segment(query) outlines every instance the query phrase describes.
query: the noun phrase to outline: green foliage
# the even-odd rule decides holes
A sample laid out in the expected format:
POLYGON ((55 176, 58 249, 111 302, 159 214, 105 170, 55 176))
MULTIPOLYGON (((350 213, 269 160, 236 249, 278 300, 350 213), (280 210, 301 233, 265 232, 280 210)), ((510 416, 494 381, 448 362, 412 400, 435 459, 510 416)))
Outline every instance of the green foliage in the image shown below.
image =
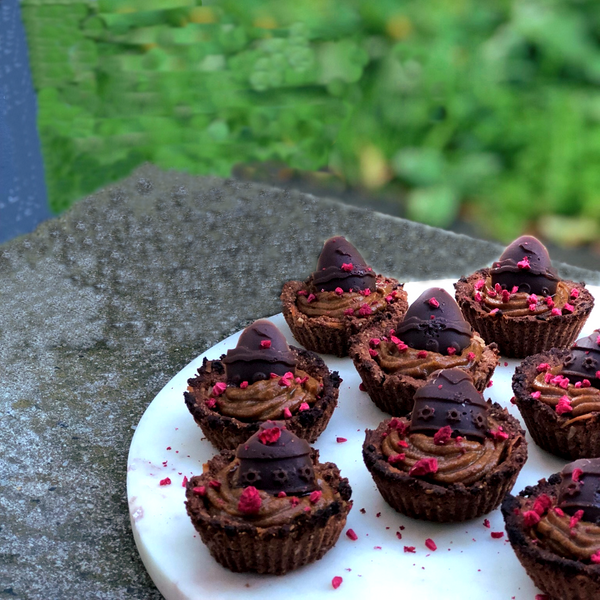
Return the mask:
POLYGON ((197 0, 105 0, 82 2, 63 0, 22 0, 22 13, 27 28, 34 81, 39 93, 39 121, 52 208, 59 211, 94 189, 126 174, 143 160, 200 174, 229 174, 234 164, 256 161, 283 161, 292 168, 314 170, 329 167, 352 185, 401 187, 408 217, 446 227, 461 210, 477 219, 482 231, 509 241, 532 224, 563 244, 587 241, 600 230, 600 5, 592 0, 430 0, 297 0, 291 3, 274 0, 214 0, 204 6, 197 0))

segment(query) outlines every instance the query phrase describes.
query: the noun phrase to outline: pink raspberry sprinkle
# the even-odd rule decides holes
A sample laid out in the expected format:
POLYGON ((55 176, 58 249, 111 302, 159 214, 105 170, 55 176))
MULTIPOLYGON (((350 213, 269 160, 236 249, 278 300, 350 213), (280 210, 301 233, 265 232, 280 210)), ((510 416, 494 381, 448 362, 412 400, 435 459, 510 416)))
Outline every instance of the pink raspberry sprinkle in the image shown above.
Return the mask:
POLYGON ((353 529, 349 529, 346 531, 346 535, 350 540, 355 541, 359 538, 358 537, 356 533, 355 533, 353 529))
POLYGON ((300 296, 308 296, 308 292, 305 290, 299 290, 298 292, 297 290, 297 295, 300 296))
POLYGON ((405 457, 405 453, 398 453, 400 454, 390 455, 387 460, 388 463, 393 465, 400 462, 404 461, 405 457))
POLYGON ((566 303, 563 308, 564 311, 571 313, 574 311, 574 306, 568 303, 566 303))
POLYGON ((332 586, 334 589, 338 589, 342 583, 343 581, 342 577, 338 576, 335 576, 332 580, 332 586))
POLYGON ((352 263, 343 263, 340 269, 346 272, 349 272, 353 270, 354 266, 352 263))
POLYGON ((209 398, 205 403, 207 407, 207 408, 211 409, 215 408, 216 404, 216 400, 213 398, 209 398))
POLYGON ((275 373, 271 372, 270 375, 270 379, 278 379, 279 377, 280 376, 275 373))
POLYGON ((378 338, 371 338, 369 341, 370 346, 374 348, 379 346, 381 342, 382 341, 378 338))
POLYGON ((578 522, 582 519, 584 512, 583 510, 577 510, 571 518, 569 524, 569 528, 572 529, 576 526, 578 522))
POLYGON ((550 600, 550 598, 548 595, 544 594, 536 594, 534 600, 550 600))
POLYGON ((491 315, 495 315, 500 311, 498 310, 500 309, 496 308, 492 310, 491 310, 489 314, 491 315))
POLYGON ((240 388, 242 389, 246 389, 249 385, 248 381, 242 381, 240 384, 240 388))
POLYGON ((160 480, 159 484, 160 486, 164 486, 171 485, 171 480, 168 476, 167 478, 160 480))
POLYGON ((583 470, 579 468, 575 468, 572 473, 572 481, 576 483, 580 481, 580 479, 583 474, 583 470))
POLYGON ((531 304, 537 304, 538 300, 538 298, 535 294, 531 294, 528 298, 528 303, 531 304))
POLYGON ((393 300, 393 296, 391 295, 389 295, 385 297, 385 299, 387 303, 391 303, 393 300))
POLYGON ((554 507, 553 510, 559 517, 564 517, 565 515, 564 511, 558 507, 554 507))
POLYGON ((408 347, 404 342, 400 341, 396 346, 399 352, 405 352, 408 348, 408 347))
POLYGON ((322 491, 320 490, 315 490, 310 494, 309 499, 309 500, 311 504, 315 504, 318 502, 322 495, 322 491))
POLYGON ((447 350, 447 354, 451 356, 455 354, 456 354, 456 349, 452 347, 448 347, 447 350))
POLYGON ((360 316, 364 316, 371 315, 373 311, 372 311, 371 307, 367 304, 362 304, 359 309, 358 313, 360 316))
POLYGON ((222 382, 218 382, 213 386, 212 391, 212 395, 215 396, 219 396, 225 391, 227 387, 226 383, 222 382))
POLYGON ((487 383, 486 388, 489 388, 493 386, 493 380, 491 380, 487 383))
POLYGON ((404 552, 407 553, 416 553, 416 548, 413 546, 404 546, 404 552))
POLYGON ((368 288, 364 289, 366 290, 361 290, 359 293, 364 296, 369 296, 371 294, 371 290, 368 288))
POLYGON ((483 294, 482 296, 481 292, 477 291, 474 296, 475 300, 478 302, 483 302, 483 294))
POLYGON ((491 527, 490 521, 486 518, 483 522, 484 527, 489 528, 491 527))
POLYGON ((417 461, 410 470, 409 473, 410 476, 423 476, 432 473, 436 473, 438 469, 438 464, 436 458, 422 458, 417 461))
POLYGON ((529 311, 534 312, 536 309, 536 304, 529 304, 528 309, 529 307, 529 311))
POLYGON ((547 512, 552 505, 552 500, 547 494, 543 494, 537 497, 533 505, 533 510, 541 516, 547 512))
POLYGON ((546 372, 544 376, 545 383, 550 383, 554 376, 550 372, 546 372))
POLYGON ((513 286, 513 288, 511 290, 511 294, 515 294, 517 293, 519 289, 518 286, 513 286))
POLYGON ((287 496, 286 492, 282 491, 281 491, 277 494, 277 498, 283 498, 287 497, 287 496))
POLYGON ((370 355, 370 356, 374 358, 378 356, 378 352, 375 350, 371 348, 370 347, 368 351, 370 355))
POLYGON ((353 308, 349 308, 344 310, 344 315, 348 316, 352 316, 354 314, 354 310, 353 308))
POLYGON ((541 391, 536 391, 531 393, 531 397, 534 399, 539 399, 541 396, 541 391))
POLYGON ((429 305, 433 308, 439 308, 440 304, 438 300, 434 297, 431 297, 428 301, 429 305))
POLYGON ((201 496, 201 497, 206 496, 206 486, 200 486, 192 488, 192 492, 196 495, 201 496))
POLYGON ((259 511, 262 504, 262 500, 257 489, 252 486, 248 486, 243 490, 238 503, 238 510, 245 514, 257 514, 259 511))
POLYGON ((423 350, 422 350, 417 353, 417 358, 422 359, 427 357, 427 352, 423 350))
POLYGON ((600 563, 600 550, 598 550, 593 554, 591 555, 590 559, 592 563, 596 564, 600 563))
POLYGON ((599 346, 600 344, 600 334, 598 337, 597 335, 596 342, 599 346))
POLYGON ((479 279, 475 284, 474 286, 475 290, 479 291, 480 290, 485 286, 485 280, 481 279, 479 279))
POLYGON ((292 414, 289 408, 287 407, 285 407, 283 411, 284 418, 289 419, 287 418, 292 418, 292 414))
POLYGON ((363 392, 366 392, 366 386, 365 388, 364 383, 361 382, 359 385, 359 390, 363 392))
POLYGON ((583 379, 581 383, 581 387, 584 388, 590 387, 591 385, 590 381, 587 379, 583 379))
POLYGON ((425 541, 425 545, 428 549, 432 551, 436 551, 437 550, 437 546, 434 541, 430 538, 427 538, 425 541))
POLYGON ((344 291, 342 288, 338 287, 334 290, 337 295, 343 295, 344 291))
POLYGON ((576 288, 572 288, 570 291, 570 297, 574 299, 577 299, 579 296, 579 290, 576 288))
POLYGON ((540 363, 536 368, 537 371, 540 372, 547 371, 550 369, 550 365, 547 363, 540 363))
POLYGON ((263 349, 270 349, 271 347, 271 340, 262 340, 260 343, 260 347, 263 349))
POLYGON ((491 429, 490 434, 493 438, 493 439, 502 441, 508 439, 509 435, 505 432, 501 426, 499 426, 497 430, 492 430, 491 429))
POLYGON ((435 445, 444 445, 451 439, 452 433, 452 428, 447 425, 441 428, 435 433, 433 437, 433 441, 435 445))
POLYGON ((491 534, 490 534, 493 539, 500 539, 504 536, 504 532, 498 531, 500 532, 491 532, 491 534))
POLYGON ((299 408, 298 410, 300 411, 304 411, 309 410, 310 407, 309 406, 307 403, 302 403, 299 408))
POLYGON ((347 442, 347 438, 341 437, 337 437, 336 440, 337 443, 342 443, 347 442))
POLYGON ((504 303, 508 303, 510 300, 510 294, 508 290, 502 290, 502 302, 504 303))
POLYGON ((188 480, 187 476, 183 476, 182 485, 182 487, 186 488, 187 486, 188 480))
POLYGON ((498 293, 495 289, 490 289, 487 291, 487 295, 492 298, 493 298, 497 297, 498 293))
POLYGON ((279 381, 279 385, 283 387, 289 387, 292 385, 292 381, 291 380, 284 377, 281 377, 279 381))
POLYGON ((563 415, 563 414, 572 412, 573 409, 570 402, 569 398, 566 396, 562 396, 559 401, 555 408, 555 410, 558 415, 563 415))
POLYGON ((259 437, 260 442, 265 445, 269 444, 273 444, 278 441, 281 435, 281 429, 275 426, 275 427, 260 430, 259 437))
POLYGON ((518 268, 521 269, 529 269, 531 268, 528 257, 525 256, 522 260, 517 263, 518 268))
POLYGON ((551 313, 551 315, 558 316, 562 314, 561 310, 557 308, 552 308, 551 313))
POLYGON ((393 335, 390 335, 390 341, 394 344, 398 345, 398 344, 402 343, 400 339, 393 335))
POLYGON ((579 381, 574 384, 575 389, 576 388, 580 388, 582 387, 582 383, 579 381))
POLYGON ((307 302, 310 303, 317 299, 316 298, 315 294, 311 293, 312 294, 309 294, 307 298, 307 302))
POLYGON ((540 515, 535 511, 531 510, 523 513, 524 525, 527 527, 532 527, 538 524, 540 520, 540 515))
POLYGON ((467 356, 468 360, 471 361, 475 360, 476 356, 475 357, 475 353, 471 352, 469 352, 467 356))
POLYGON ((502 289, 502 286, 498 283, 497 282, 494 286, 495 291, 499 293, 501 293, 502 289))

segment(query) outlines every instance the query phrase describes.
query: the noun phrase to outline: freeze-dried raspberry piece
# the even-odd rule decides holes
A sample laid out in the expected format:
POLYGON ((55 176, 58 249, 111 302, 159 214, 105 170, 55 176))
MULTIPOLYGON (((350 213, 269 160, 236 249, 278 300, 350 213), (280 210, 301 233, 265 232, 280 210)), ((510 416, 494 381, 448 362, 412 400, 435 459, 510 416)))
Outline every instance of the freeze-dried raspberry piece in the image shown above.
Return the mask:
POLYGON ((250 485, 249 487, 245 488, 240 497, 238 504, 238 510, 245 514, 254 514, 258 513, 262 503, 262 500, 257 489, 250 485))

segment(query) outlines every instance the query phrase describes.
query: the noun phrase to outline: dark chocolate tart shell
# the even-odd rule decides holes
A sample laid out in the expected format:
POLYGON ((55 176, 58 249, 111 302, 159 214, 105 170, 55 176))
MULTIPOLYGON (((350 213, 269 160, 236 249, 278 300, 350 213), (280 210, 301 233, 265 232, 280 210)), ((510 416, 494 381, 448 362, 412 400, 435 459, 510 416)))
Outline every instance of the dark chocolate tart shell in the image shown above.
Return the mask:
POLYGON ((315 470, 335 491, 335 498, 327 507, 310 514, 302 513, 283 525, 264 528, 253 525, 251 521, 231 516, 226 513, 216 516, 211 515, 204 497, 194 494, 193 488, 206 485, 234 459, 234 452, 223 451, 208 462, 207 469, 202 475, 191 478, 188 482, 186 490, 186 508, 193 525, 217 562, 234 572, 254 572, 265 574, 281 575, 322 558, 336 543, 345 525, 347 517, 352 505, 351 488, 346 478, 342 478, 336 465, 332 463, 319 463, 317 451, 313 455, 315 470))
POLYGON ((299 310, 296 303, 297 292, 306 288, 306 282, 298 281, 291 281, 284 284, 281 296, 284 317, 296 340, 311 351, 343 357, 348 355, 350 337, 360 331, 381 321, 400 321, 408 309, 407 295, 402 286, 397 280, 377 275, 377 282, 392 282, 397 295, 393 302, 389 303, 385 309, 364 317, 347 315, 341 318, 325 316, 311 317, 306 315, 299 310))
MULTIPOLYGON (((369 339, 374 338, 380 338, 387 333, 386 325, 374 327, 358 334, 351 339, 349 354, 362 380, 365 389, 377 407, 393 416, 404 416, 412 410, 414 403, 414 393, 426 383, 427 379, 419 379, 406 375, 385 372, 374 358, 369 353, 369 339)), ((498 363, 498 353, 497 346, 493 343, 486 346, 483 352, 482 359, 473 369, 465 369, 473 378, 473 383, 478 391, 483 392, 486 388, 498 363)))
MULTIPOLYGON (((189 390, 184 393, 185 403, 204 435, 216 448, 233 450, 257 431, 262 421, 248 422, 220 414, 215 406, 214 410, 207 406, 212 388, 217 382, 225 382, 225 372, 223 363, 219 360, 208 361, 205 357, 202 367, 198 368, 198 376, 188 380, 189 390)), ((302 411, 285 420, 287 429, 311 443, 315 441, 326 427, 336 407, 341 379, 337 371, 330 372, 323 360, 316 354, 290 345, 291 350, 297 359, 297 367, 314 377, 320 377, 324 383, 320 396, 308 410, 302 411)))
POLYGON ((535 443, 540 447, 550 453, 567 459, 590 458, 600 457, 600 413, 593 413, 590 418, 566 425, 570 417, 557 414, 554 408, 538 400, 531 397, 533 381, 539 373, 536 366, 546 362, 551 368, 561 364, 570 353, 569 349, 552 349, 527 358, 516 368, 512 381, 515 402, 535 443))
POLYGON ((487 279, 491 270, 487 267, 467 277, 462 277, 455 285, 455 296, 465 318, 487 343, 496 342, 502 355, 507 357, 522 358, 553 348, 567 348, 574 342, 593 308, 594 299, 583 283, 579 283, 563 280, 567 285, 578 290, 579 296, 573 304, 574 309, 573 313, 558 315, 528 315, 513 317, 502 314, 491 315, 474 298, 474 284, 481 279, 487 279))
POLYGON ((498 405, 493 404, 489 413, 509 434, 512 441, 501 463, 480 480, 470 485, 460 483, 445 485, 414 477, 391 466, 381 451, 382 434, 387 430, 387 421, 382 422, 375 431, 366 429, 366 437, 363 447, 363 459, 376 484, 379 491, 386 502, 397 511, 412 518, 436 522, 459 522, 479 517, 492 511, 500 504, 506 493, 512 489, 517 477, 527 458, 527 446, 524 432, 517 421, 498 405))
POLYGON ((586 564, 582 562, 562 557, 534 543, 532 537, 527 534, 522 515, 522 503, 525 499, 545 494, 551 497, 557 497, 560 474, 554 474, 547 480, 542 480, 535 486, 529 486, 517 496, 507 494, 501 508, 509 541, 517 557, 536 586, 550 596, 551 600, 598 600, 600 596, 600 564, 586 564))

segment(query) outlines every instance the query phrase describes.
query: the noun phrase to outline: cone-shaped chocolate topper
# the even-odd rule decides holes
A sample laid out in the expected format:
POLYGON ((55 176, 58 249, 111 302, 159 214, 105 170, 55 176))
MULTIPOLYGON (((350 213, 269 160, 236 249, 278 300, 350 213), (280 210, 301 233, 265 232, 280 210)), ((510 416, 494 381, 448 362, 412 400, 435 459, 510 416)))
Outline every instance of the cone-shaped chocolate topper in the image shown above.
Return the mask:
POLYGON ((326 240, 318 260, 317 269, 312 275, 312 280, 317 290, 334 291, 339 287, 345 292, 366 290, 375 291, 376 287, 376 275, 368 266, 358 250, 342 236, 337 236, 326 240))
POLYGON ((410 306, 403 321, 397 326, 395 335, 411 348, 436 352, 445 355, 449 355, 448 348, 452 348, 455 352, 460 352, 471 343, 472 328, 464 319, 459 307, 451 296, 443 288, 429 288, 410 306))
POLYGON ((487 415, 489 406, 474 386, 471 376, 462 369, 446 369, 435 372, 427 383, 416 392, 414 397, 415 403, 411 417, 410 433, 434 434, 444 426, 450 426, 454 437, 459 435, 473 440, 482 441, 485 437, 488 426, 487 415))
POLYGON ((500 284, 502 288, 511 291, 514 287, 518 287, 518 291, 546 296, 551 296, 555 294, 559 278, 556 271, 552 266, 548 251, 542 243, 533 236, 521 236, 507 247, 498 261, 493 263, 491 270, 491 277, 492 285, 500 284))
POLYGON ((574 345, 569 355, 566 359, 561 374, 567 377, 572 384, 585 379, 589 380, 592 386, 600 389, 600 379, 598 375, 600 371, 600 346, 598 342, 600 339, 600 330, 596 330, 587 337, 577 340, 574 345))
POLYGON ((580 459, 566 465, 561 473, 562 479, 559 489, 558 500, 558 507, 568 514, 573 515, 579 510, 584 510, 583 520, 592 523, 600 524, 600 457, 591 459, 580 459))
POLYGON ((260 319, 245 329, 241 335, 235 349, 229 349, 223 361, 225 365, 227 383, 237 385, 244 381, 251 383, 269 378, 272 372, 281 376, 288 372, 295 373, 296 361, 288 346, 285 338, 275 325, 264 319, 260 319))
POLYGON ((236 455, 240 463, 234 483, 237 488, 251 486, 275 495, 283 491, 288 495, 302 495, 318 489, 310 454, 311 449, 308 443, 286 429, 283 422, 268 421, 260 425, 260 430, 237 448, 236 455))

